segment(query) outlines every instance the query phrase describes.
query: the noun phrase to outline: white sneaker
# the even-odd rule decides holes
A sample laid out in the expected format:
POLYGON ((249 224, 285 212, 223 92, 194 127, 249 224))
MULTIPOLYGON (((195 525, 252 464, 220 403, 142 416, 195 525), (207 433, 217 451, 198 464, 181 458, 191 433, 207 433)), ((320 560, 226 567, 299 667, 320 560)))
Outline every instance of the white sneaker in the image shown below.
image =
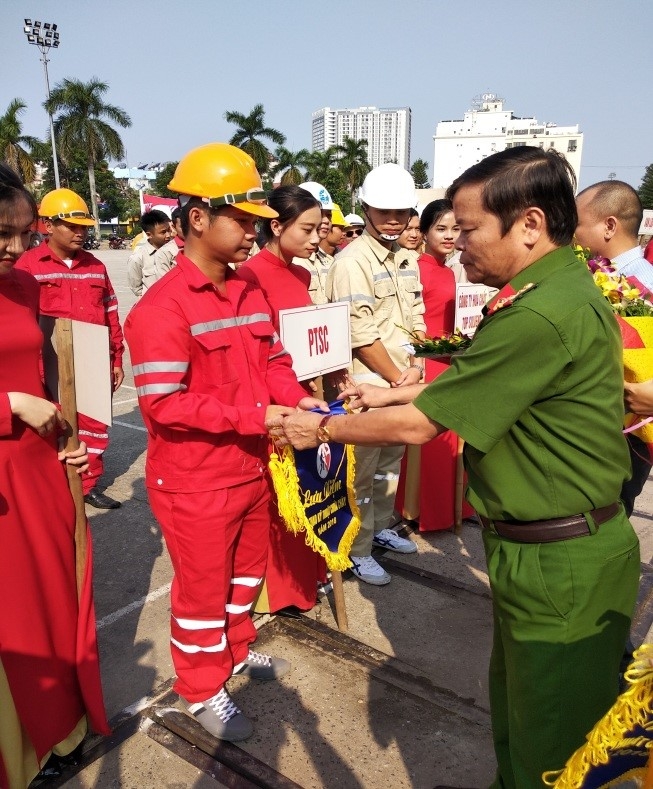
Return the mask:
POLYGON ((383 585, 387 584, 391 581, 391 577, 376 561, 372 556, 359 557, 349 556, 353 564, 351 569, 353 574, 361 580, 372 585, 383 585))
POLYGON ((235 704, 224 687, 217 694, 203 702, 197 703, 192 703, 180 697, 182 701, 190 712, 200 724, 205 729, 216 738, 231 742, 237 742, 248 738, 253 732, 253 724, 241 711, 235 704))
POLYGON ((260 653, 250 649, 245 660, 234 667, 232 673, 234 675, 242 675, 261 680, 275 680, 285 675, 290 670, 291 666, 287 660, 260 653))
POLYGON ((418 549, 416 544, 410 540, 401 537, 394 531, 390 529, 385 529, 373 535, 373 546, 404 554, 416 553, 418 549))

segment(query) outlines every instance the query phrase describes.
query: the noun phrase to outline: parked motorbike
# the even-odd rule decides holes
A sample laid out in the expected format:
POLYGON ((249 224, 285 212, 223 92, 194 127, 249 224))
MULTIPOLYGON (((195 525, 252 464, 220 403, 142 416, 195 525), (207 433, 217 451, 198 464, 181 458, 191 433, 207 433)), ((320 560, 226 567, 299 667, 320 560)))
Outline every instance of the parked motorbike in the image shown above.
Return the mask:
POLYGON ((109 240, 109 245, 110 249, 114 250, 125 249, 125 239, 119 236, 111 236, 109 240))
POLYGON ((86 250, 96 250, 100 248, 100 240, 96 239, 94 235, 88 235, 85 240, 82 247, 86 250))

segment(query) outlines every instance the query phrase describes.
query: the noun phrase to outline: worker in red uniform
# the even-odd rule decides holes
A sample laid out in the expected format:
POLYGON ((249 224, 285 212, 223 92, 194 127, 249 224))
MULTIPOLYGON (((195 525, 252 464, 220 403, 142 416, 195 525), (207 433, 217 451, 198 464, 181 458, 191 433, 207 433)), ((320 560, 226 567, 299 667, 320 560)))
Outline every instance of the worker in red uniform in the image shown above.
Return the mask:
MULTIPOLYGON (((123 336, 119 320, 117 299, 104 264, 83 248, 88 228, 95 223, 83 199, 72 190, 62 188, 46 193, 39 208, 39 214, 44 220, 49 237, 38 246, 23 253, 15 267, 27 271, 35 277, 40 286, 40 314, 57 318, 67 318, 108 327, 113 391, 117 390, 123 382, 122 356, 124 351, 123 336)), ((103 472, 103 454, 109 443, 108 426, 81 413, 78 420, 80 438, 86 442, 89 456, 89 469, 82 477, 85 502, 99 509, 114 509, 121 506, 119 502, 98 491, 96 486, 103 472)))
POLYGON ((299 408, 329 407, 306 393, 292 371, 290 359, 272 325, 272 311, 260 289, 242 278, 229 264, 245 262, 256 236, 256 219, 277 216, 267 204, 253 159, 232 145, 213 143, 193 150, 182 159, 168 188, 179 193, 185 249, 177 255, 175 267, 145 293, 126 319, 126 331, 141 410, 148 432, 146 480, 151 508, 162 528, 174 569, 171 597, 171 652, 177 675, 175 687, 191 714, 214 736, 229 741, 245 740, 253 731, 252 723, 234 704, 224 684, 236 673, 260 679, 275 679, 289 670, 289 662, 250 650, 257 634, 249 613, 265 571, 271 515, 269 482, 265 471, 270 448, 265 423, 270 414, 290 414, 299 408))

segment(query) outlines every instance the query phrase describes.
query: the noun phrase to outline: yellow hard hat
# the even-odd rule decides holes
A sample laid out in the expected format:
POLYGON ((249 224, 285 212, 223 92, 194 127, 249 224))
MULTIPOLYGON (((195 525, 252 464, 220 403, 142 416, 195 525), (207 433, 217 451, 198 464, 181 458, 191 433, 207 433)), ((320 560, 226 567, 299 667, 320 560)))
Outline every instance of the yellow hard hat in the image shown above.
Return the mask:
POLYGON ((53 220, 60 219, 75 224, 87 226, 95 225, 94 217, 89 213, 87 205, 78 194, 67 188, 59 188, 48 193, 43 197, 39 209, 39 216, 53 220))
POLYGON ((347 227, 348 224, 338 204, 333 203, 332 213, 331 217, 331 221, 332 225, 343 227, 347 227))
POLYGON ((275 218, 279 213, 265 204, 267 194, 263 191, 261 179, 254 161, 247 153, 236 147, 225 143, 211 143, 192 150, 183 157, 177 167, 168 188, 181 196, 202 198, 208 205, 214 208, 231 205, 242 211, 262 217, 275 218))

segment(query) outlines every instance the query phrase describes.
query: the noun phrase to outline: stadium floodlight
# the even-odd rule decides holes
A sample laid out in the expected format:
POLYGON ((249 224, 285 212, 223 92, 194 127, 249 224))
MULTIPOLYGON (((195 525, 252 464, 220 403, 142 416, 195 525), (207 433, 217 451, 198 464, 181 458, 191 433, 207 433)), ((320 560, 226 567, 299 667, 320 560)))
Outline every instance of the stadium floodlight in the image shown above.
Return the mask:
MULTIPOLYGON (((49 103, 50 91, 48 69, 49 60, 47 56, 50 48, 58 48, 60 41, 60 35, 57 31, 57 24, 24 18, 24 29, 29 44, 36 45, 41 53, 40 59, 43 64, 46 86, 46 96, 49 103)), ((59 172, 52 114, 48 111, 49 117, 55 182, 56 188, 60 188, 59 172)))

